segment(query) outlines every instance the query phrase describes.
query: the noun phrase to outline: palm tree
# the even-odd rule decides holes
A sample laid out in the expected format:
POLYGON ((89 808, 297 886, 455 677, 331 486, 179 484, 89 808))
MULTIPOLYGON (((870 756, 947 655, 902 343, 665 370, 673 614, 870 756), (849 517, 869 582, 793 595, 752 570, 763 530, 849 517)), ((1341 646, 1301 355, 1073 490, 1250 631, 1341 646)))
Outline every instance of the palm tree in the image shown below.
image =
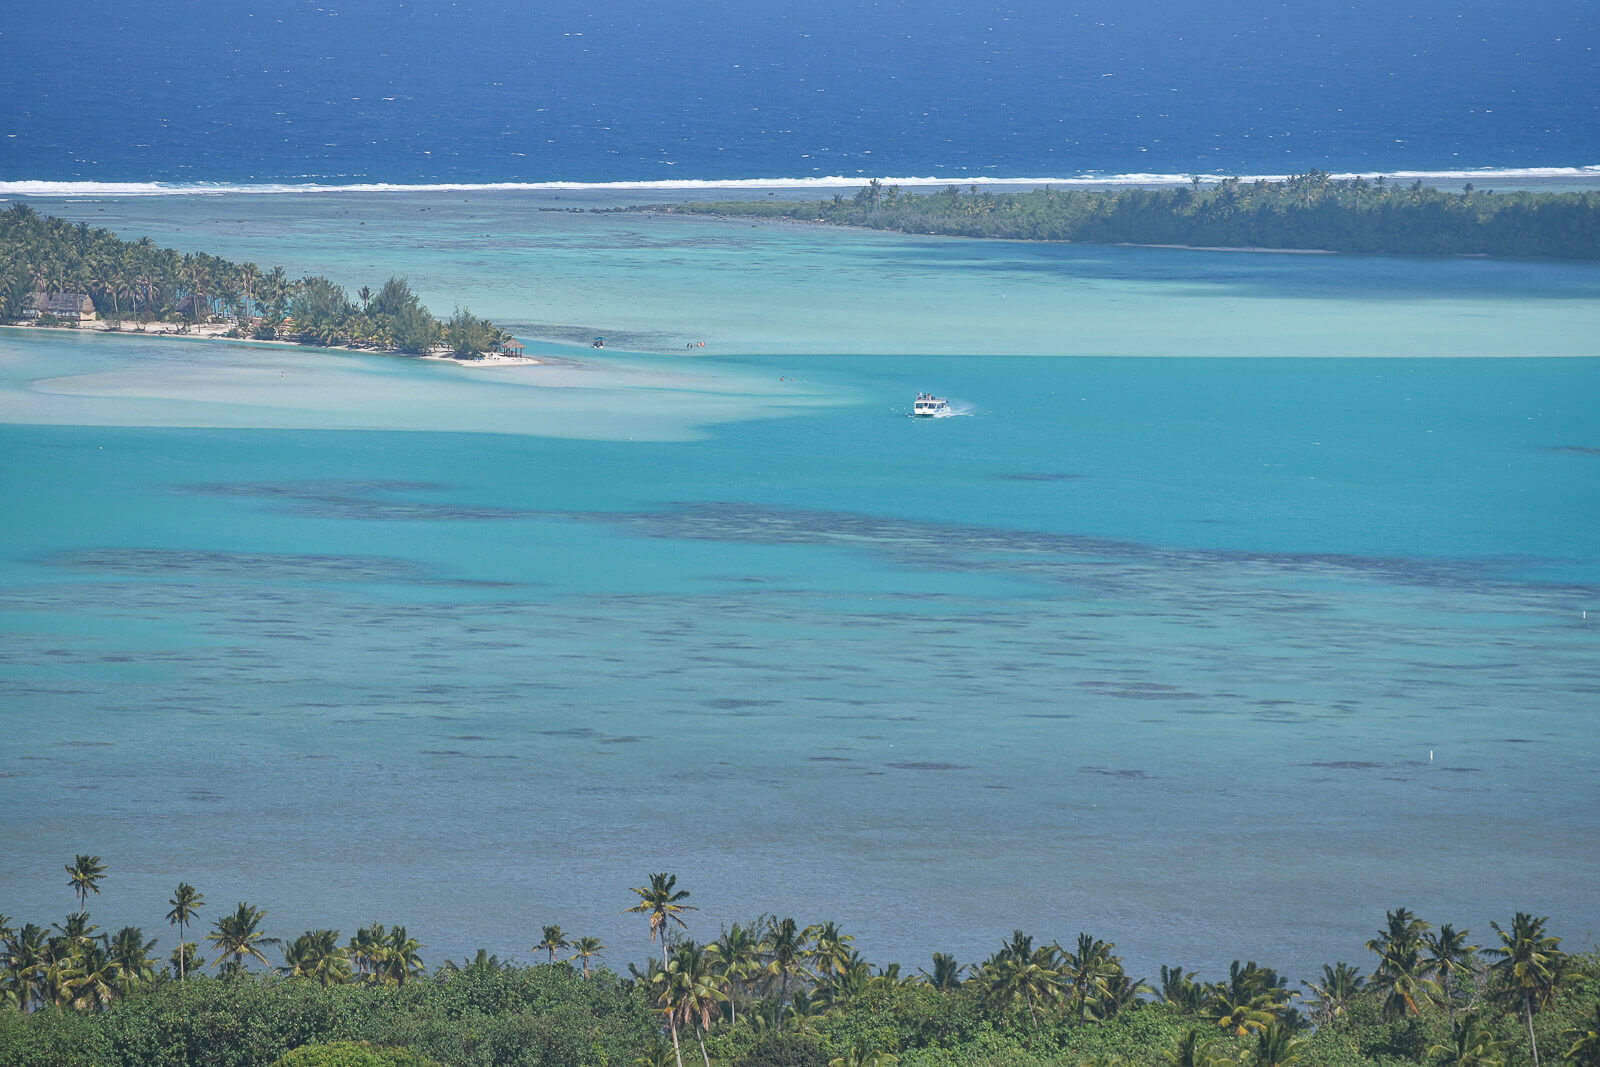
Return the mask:
POLYGON ((1178 1010, 1181 1014, 1190 1015, 1198 1014, 1203 1007, 1206 995, 1205 985, 1194 981, 1196 972, 1184 970, 1181 965, 1161 965, 1161 987, 1158 994, 1162 1001, 1178 1010))
POLYGON ((590 975, 590 959, 602 952, 605 947, 598 938, 587 936, 576 939, 568 946, 576 950, 573 959, 581 960, 583 977, 586 981, 590 975))
MULTIPOLYGON (((665 970, 660 972, 663 988, 661 1003, 671 1019, 675 1014, 678 1025, 693 1025, 706 1067, 711 1067, 704 1040, 704 1034, 712 1018, 721 1016, 721 1004, 728 998, 718 987, 708 954, 691 940, 678 946, 665 970)), ((673 1029, 676 1047, 676 1024, 673 1029)))
POLYGON ((285 945, 283 951, 285 963, 279 970, 286 975, 312 979, 324 986, 349 983, 352 978, 348 949, 338 944, 338 931, 323 929, 303 933, 291 944, 285 945))
MULTIPOLYGON (((169 924, 179 926, 180 947, 184 942, 184 933, 186 925, 191 922, 204 902, 203 896, 187 883, 180 882, 171 900, 172 910, 167 913, 169 924)), ((186 980, 185 955, 180 949, 179 960, 179 973, 181 982, 186 980)))
POLYGON ((1236 960, 1230 964, 1228 982, 1209 984, 1201 1016, 1237 1036, 1244 1037, 1260 1031, 1278 1021, 1280 1016, 1287 1012, 1288 1000, 1295 995, 1288 990, 1285 981, 1269 968, 1258 967, 1254 960, 1243 964, 1236 960))
POLYGON ((1013 1006, 1019 1001, 1026 1005, 1031 1025, 1037 1026, 1036 1001, 1048 1002, 1058 998, 1061 992, 1061 977, 1058 972, 1043 965, 1036 953, 1025 957, 1014 955, 1002 954, 985 967, 980 977, 989 1000, 1002 1010, 1013 1006))
POLYGON ((1153 988, 1143 980, 1133 980, 1121 969, 1104 980, 1104 990, 1099 1003, 1099 1014, 1102 1019, 1111 1019, 1117 1017, 1122 1010, 1138 1002, 1141 994, 1154 992, 1153 988))
POLYGON ((359 929, 357 934, 349 940, 349 951, 360 976, 375 981, 387 955, 387 929, 381 924, 375 923, 370 926, 359 929))
POLYGON ((623 913, 648 913, 650 917, 650 928, 652 945, 660 933, 664 968, 667 960, 667 929, 670 923, 676 922, 680 928, 686 929, 686 925, 679 914, 686 910, 699 910, 693 906, 679 903, 691 895, 687 890, 675 890, 676 876, 664 873, 650 875, 650 885, 631 889, 641 898, 638 903, 627 909, 623 913))
POLYGON ((40 955, 33 967, 33 977, 39 999, 53 1004, 59 1014, 63 1002, 72 998, 82 977, 80 965, 83 958, 81 948, 66 937, 53 937, 46 942, 40 955))
POLYGON ((493 955, 483 948, 479 948, 473 958, 469 960, 465 959, 460 963, 450 960, 441 965, 441 970, 453 974, 461 973, 470 970, 493 972, 512 969, 512 965, 501 961, 497 955, 493 955))
POLYGON ((1301 1062, 1305 1039, 1294 1036, 1292 1030, 1276 1021, 1258 1032, 1252 1067, 1290 1067, 1301 1062))
POLYGON ((70 1005, 77 1010, 98 1011, 108 1007, 117 997, 121 979, 117 965, 113 962, 105 945, 97 941, 90 941, 79 950, 74 961, 77 973, 70 986, 70 1005))
POLYGON ((759 945, 751 929, 735 923, 721 935, 718 941, 707 947, 707 951, 714 955, 717 973, 727 994, 731 1022, 737 1026, 737 999, 744 982, 759 972, 759 945))
POLYGON ((892 1053, 875 1045, 864 1035, 858 1034, 847 1051, 841 1055, 829 1061, 829 1067, 892 1067, 899 1062, 899 1058, 892 1053))
POLYGON ((961 985, 964 966, 958 964, 952 955, 936 952, 932 956, 933 972, 919 971, 927 985, 944 992, 952 991, 961 985))
POLYGON ((1382 1013, 1384 1019, 1390 1021, 1403 1018, 1409 1014, 1419 1014, 1426 1003, 1440 998, 1443 994, 1436 982, 1424 977, 1424 964, 1415 948, 1403 951, 1393 950, 1380 962, 1369 987, 1383 996, 1382 1013))
POLYGON ((1435 1043, 1427 1049, 1426 1054, 1430 1059, 1438 1056, 1441 1067, 1504 1067, 1506 1050, 1486 1024, 1473 1012, 1462 1017, 1460 1028, 1453 1032, 1449 1043, 1435 1043))
POLYGON ((1163 1053, 1163 1062, 1170 1067, 1235 1067, 1234 1061, 1222 1057, 1215 1052, 1215 1040, 1199 1028, 1191 1028, 1169 1049, 1163 1053))
POLYGON ((1423 942, 1427 953, 1422 962, 1425 974, 1431 977, 1439 987, 1440 997, 1447 1009, 1452 1035, 1455 1031, 1453 978, 1457 976, 1468 977, 1474 972, 1478 946, 1465 943, 1470 930, 1455 931, 1451 924, 1443 924, 1437 934, 1425 935, 1423 942))
POLYGON ((1597 1067, 1600 1063, 1600 1001, 1596 1001, 1588 1017, 1580 1020, 1578 1025, 1565 1029, 1562 1033, 1562 1039, 1574 1042, 1565 1055, 1566 1060, 1584 1067, 1597 1067))
POLYGON ((408 936, 405 926, 396 926, 391 930, 386 943, 379 976, 384 984, 404 985, 407 980, 425 974, 425 966, 419 954, 422 944, 408 936))
POLYGON ((1103 1017, 1102 1004, 1110 989, 1109 982, 1122 973, 1120 958, 1110 954, 1114 944, 1102 942, 1080 932, 1075 951, 1062 953, 1062 980, 1071 992, 1077 1014, 1083 1020, 1103 1017))
POLYGON ((1518 911, 1515 916, 1510 931, 1503 930, 1497 923, 1490 923, 1502 941, 1501 947, 1486 950, 1485 954, 1497 959, 1490 969, 1500 977, 1505 997, 1512 1002, 1520 1001, 1526 1023, 1535 1067, 1540 1063, 1532 1019, 1536 1011, 1548 1003, 1563 979, 1565 955, 1558 947, 1560 938, 1546 935, 1544 930, 1547 917, 1535 917, 1518 911))
POLYGON ((809 929, 811 948, 804 954, 811 959, 820 982, 831 983, 832 977, 850 960, 851 954, 849 943, 853 941, 853 936, 842 933, 836 923, 830 921, 809 929))
POLYGON ((557 950, 571 947, 559 925, 542 927, 544 940, 532 947, 534 951, 547 950, 549 955, 549 964, 553 966, 555 962, 555 954, 557 950))
POLYGON ((1421 958, 1424 935, 1432 929, 1431 924, 1421 921, 1403 907, 1387 913, 1387 927, 1366 945, 1380 958, 1370 986, 1383 994, 1383 1018, 1392 1020, 1419 1013, 1423 1003, 1440 995, 1440 987, 1426 976, 1426 969, 1421 958))
POLYGON ((105 936, 94 933, 100 928, 91 923, 89 915, 85 912, 78 912, 67 915, 65 924, 52 924, 69 946, 76 950, 81 948, 96 940, 103 940, 105 936))
POLYGON ((170 969, 180 972, 205 968, 206 962, 204 957, 199 955, 197 942, 180 942, 168 957, 168 964, 170 969))
POLYGON ((264 946, 280 944, 280 939, 266 937, 259 928, 266 912, 240 901, 235 913, 221 917, 213 923, 213 932, 206 937, 220 954, 213 966, 222 966, 227 961, 222 973, 235 974, 241 969, 246 958, 253 958, 268 966, 269 962, 261 951, 264 946))
POLYGON ((765 972, 780 979, 778 1002, 780 1007, 786 1002, 789 976, 802 970, 800 961, 805 951, 810 929, 800 930, 792 917, 781 920, 771 919, 760 947, 760 953, 767 958, 765 972))
POLYGON ((80 901, 80 912, 85 909, 86 897, 89 892, 99 895, 98 882, 104 875, 107 868, 101 864, 99 856, 77 855, 74 863, 64 867, 70 877, 70 885, 80 901))
POLYGON ((47 946, 45 931, 31 922, 5 935, 5 969, 0 974, 0 986, 21 1011, 28 1012, 41 1000, 38 983, 39 969, 44 960, 47 946))
POLYGON ((143 940, 142 929, 130 926, 120 929, 110 941, 110 959, 117 969, 117 991, 120 996, 126 996, 134 989, 154 981, 156 962, 150 955, 157 943, 157 939, 143 940))
POLYGON ((1345 1012, 1354 998, 1364 987, 1365 980, 1358 971, 1342 961, 1332 966, 1323 964, 1323 979, 1321 984, 1302 982, 1319 998, 1315 1014, 1322 1022, 1330 1022, 1345 1012))

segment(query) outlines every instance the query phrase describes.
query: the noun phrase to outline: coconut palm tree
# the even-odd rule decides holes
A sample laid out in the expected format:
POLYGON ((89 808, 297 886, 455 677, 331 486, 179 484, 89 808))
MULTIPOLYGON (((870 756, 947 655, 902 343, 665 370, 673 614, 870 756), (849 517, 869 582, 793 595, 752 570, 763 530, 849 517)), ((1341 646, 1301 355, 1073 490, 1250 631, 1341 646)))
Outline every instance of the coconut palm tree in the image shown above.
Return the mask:
POLYGON ((1183 970, 1182 965, 1161 965, 1161 986, 1158 994, 1163 1002, 1173 1007, 1182 1014, 1193 1015, 1201 1012, 1206 996, 1205 984, 1193 981, 1197 972, 1183 970))
POLYGON ((1479 946, 1466 944, 1470 930, 1455 931, 1451 924, 1443 924, 1436 934, 1425 935, 1423 939, 1425 954, 1422 961, 1423 973, 1436 983, 1440 991, 1440 997, 1447 1009, 1452 1035, 1455 1033, 1455 992, 1452 980, 1457 977, 1471 977, 1477 965, 1476 956, 1479 946))
POLYGON ((600 954, 606 948, 597 937, 586 936, 577 939, 568 946, 576 950, 573 958, 581 961, 583 978, 587 980, 590 976, 590 959, 600 954))
POLYGON ((532 947, 534 951, 547 950, 549 955, 549 965, 553 965, 555 961, 555 954, 557 950, 564 949, 571 947, 559 925, 542 927, 544 940, 532 947))
POLYGON ((1120 958, 1110 953, 1115 944, 1100 941, 1080 932, 1074 951, 1062 952, 1061 976, 1063 984, 1069 990, 1077 1016, 1084 1020, 1104 1018, 1103 1003, 1110 990, 1110 981, 1122 973, 1120 958))
POLYGON ((425 966, 419 954, 422 944, 408 936, 405 926, 397 926, 392 929, 384 946, 385 950, 379 975, 384 984, 404 985, 407 980, 425 974, 425 966))
POLYGON ((0 975, 0 987, 4 988, 10 1000, 23 1012, 30 1012, 42 999, 39 992, 39 968, 44 960, 47 947, 46 931, 32 923, 28 923, 8 934, 4 940, 5 966, 0 975))
POLYGON ((1192 1028, 1176 1041, 1175 1046, 1164 1052, 1162 1062, 1170 1067, 1235 1067, 1234 1061, 1217 1054, 1215 1039, 1199 1028, 1192 1028))
MULTIPOLYGON (((720 988, 712 967, 713 958, 691 940, 677 946, 668 965, 661 973, 664 987, 662 1006, 676 1016, 678 1025, 693 1025, 706 1067, 711 1067, 703 1036, 712 1019, 721 1015, 721 1004, 728 999, 720 988)), ((676 1045, 676 1027, 674 1027, 674 1039, 676 1045)))
POLYGON ((1302 1061, 1305 1039, 1295 1036, 1290 1028, 1279 1022, 1275 1021, 1258 1032, 1251 1067, 1292 1067, 1302 1061))
POLYGON ((350 939, 348 947, 359 977, 374 981, 378 980, 378 973, 387 955, 387 931, 383 924, 375 923, 370 926, 359 929, 357 934, 350 939))
MULTIPOLYGON (((171 900, 172 910, 167 913, 169 924, 179 926, 180 947, 184 942, 185 926, 191 922, 204 902, 203 896, 187 883, 180 882, 171 900)), ((185 953, 179 950, 179 968, 180 982, 186 980, 185 953)))
POLYGON ((1236 960, 1230 964, 1228 981, 1207 986, 1207 997, 1201 1013, 1203 1018, 1213 1022, 1220 1028, 1241 1037, 1257 1033, 1274 1023, 1288 1010, 1288 1001, 1294 994, 1288 990, 1285 981, 1269 968, 1258 967, 1254 960, 1243 964, 1236 960))
POLYGON ((760 969, 759 944, 751 929, 735 923, 723 933, 717 941, 707 947, 707 952, 713 955, 716 972, 727 994, 731 1023, 738 1025, 737 1005, 740 992, 747 980, 756 975, 760 969))
POLYGON ((78 950, 74 963, 77 973, 71 984, 69 996, 71 1007, 81 1011, 98 1011, 108 1007, 116 1000, 121 979, 117 965, 113 962, 105 945, 99 941, 90 941, 78 950))
POLYGON ((77 855, 73 864, 64 867, 70 877, 69 883, 79 900, 80 912, 84 911, 87 893, 99 894, 98 883, 106 871, 106 867, 101 864, 99 856, 77 855))
POLYGON ((1562 1031, 1562 1039, 1574 1042, 1564 1056, 1567 1061, 1577 1064, 1581 1067, 1600 1067, 1600 1001, 1596 1001, 1588 1016, 1580 1020, 1578 1024, 1562 1031))
POLYGON ((104 940, 104 935, 95 934, 100 928, 92 923, 89 916, 85 911, 68 914, 65 924, 51 924, 74 950, 81 948, 96 940, 104 940))
POLYGON ((807 946, 809 928, 801 931, 792 917, 780 920, 770 919, 766 933, 759 948, 761 953, 766 959, 765 972, 779 980, 778 1002, 780 1007, 786 1002, 788 981, 792 974, 803 973, 802 959, 807 946))
POLYGON ((688 890, 675 890, 677 876, 666 873, 651 874, 649 886, 631 888, 640 898, 638 903, 627 909, 623 913, 645 913, 649 915, 652 945, 660 934, 664 968, 667 960, 667 931, 670 923, 676 922, 680 928, 686 929, 686 924, 680 916, 684 910, 699 910, 693 906, 680 903, 691 895, 688 890))
POLYGON ((266 912, 241 901, 232 915, 225 915, 213 922, 213 932, 207 935, 207 939, 220 955, 213 966, 221 966, 225 974, 236 974, 243 966, 245 959, 253 958, 265 965, 271 966, 261 949, 267 946, 280 944, 280 939, 267 937, 259 928, 266 912))
POLYGON ((1560 938, 1545 934, 1546 917, 1535 917, 1518 911, 1508 932, 1495 923, 1490 923, 1501 940, 1501 947, 1485 950, 1485 954, 1497 960, 1489 969, 1499 977, 1507 1001, 1518 1004, 1523 1010, 1535 1067, 1539 1064, 1539 1055, 1533 1027, 1533 1015, 1550 1001, 1564 977, 1565 954, 1558 947, 1560 938))
POLYGON ((1503 1067, 1507 1050, 1475 1012, 1462 1016, 1460 1027, 1453 1032, 1449 1043, 1435 1043, 1427 1049, 1426 1054, 1430 1059, 1437 1057, 1441 1067, 1503 1067))
POLYGON ((852 953, 849 943, 853 941, 853 936, 842 933, 837 924, 831 921, 809 928, 811 947, 804 953, 811 962, 820 982, 831 983, 832 979, 851 959, 852 953))
POLYGON ((116 987, 118 995, 124 997, 137 988, 155 981, 156 962, 151 956, 158 939, 143 940, 141 928, 128 926, 121 929, 113 936, 109 944, 110 959, 117 969, 116 987))
POLYGON ((1427 970, 1422 961, 1423 938, 1432 928, 1431 924, 1418 919, 1404 907, 1387 913, 1387 927, 1366 944, 1380 958, 1370 985, 1383 996, 1383 1015, 1386 1020, 1393 1020, 1420 1013, 1423 1004, 1440 996, 1440 987, 1426 976, 1427 970))
POLYGON ((76 995, 77 985, 84 974, 80 968, 83 957, 82 948, 67 937, 52 937, 46 942, 38 960, 33 967, 33 975, 39 1000, 53 1004, 59 1014, 63 1002, 68 1002, 76 995))
POLYGON ((1058 999, 1062 992, 1062 975, 1041 963, 1041 951, 1025 956, 1001 953, 985 966, 979 977, 989 1001, 1002 1010, 1014 1007, 1019 1001, 1026 1006, 1031 1025, 1037 1026, 1036 1003, 1047 1003, 1058 999))
POLYGON ((324 986, 346 984, 353 980, 348 949, 338 944, 338 931, 322 929, 306 932, 283 946, 284 964, 278 970, 287 976, 311 979, 324 986))
POLYGON ((919 971, 925 984, 944 992, 949 992, 959 987, 963 983, 962 974, 966 968, 958 963, 952 955, 936 952, 932 955, 933 972, 919 971))
POLYGON ((1344 1013, 1348 1008, 1350 1003, 1365 985, 1365 980, 1358 970, 1341 961, 1334 966, 1323 964, 1323 979, 1321 983, 1303 982, 1318 998, 1315 1016, 1324 1023, 1330 1022, 1344 1013))
POLYGON ((892 1067, 899 1062, 899 1058, 892 1053, 879 1047, 865 1036, 858 1034, 847 1051, 829 1061, 829 1067, 892 1067))

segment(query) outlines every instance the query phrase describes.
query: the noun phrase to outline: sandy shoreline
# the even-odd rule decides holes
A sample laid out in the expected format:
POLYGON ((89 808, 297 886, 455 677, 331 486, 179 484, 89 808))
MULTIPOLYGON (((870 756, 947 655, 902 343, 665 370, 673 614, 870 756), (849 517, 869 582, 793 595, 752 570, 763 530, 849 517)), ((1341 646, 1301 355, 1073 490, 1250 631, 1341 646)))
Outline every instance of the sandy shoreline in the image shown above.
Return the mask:
POLYGON ((159 337, 170 340, 199 341, 282 348, 311 352, 323 351, 420 359, 471 368, 544 365, 549 361, 531 357, 489 353, 477 359, 460 359, 451 354, 437 351, 421 355, 381 349, 333 345, 311 345, 289 340, 267 340, 250 337, 228 336, 232 326, 211 324, 193 327, 186 331, 171 323, 150 323, 136 329, 112 329, 102 321, 69 325, 48 326, 29 323, 0 324, 0 329, 8 329, 70 333, 91 333, 132 337, 159 337))

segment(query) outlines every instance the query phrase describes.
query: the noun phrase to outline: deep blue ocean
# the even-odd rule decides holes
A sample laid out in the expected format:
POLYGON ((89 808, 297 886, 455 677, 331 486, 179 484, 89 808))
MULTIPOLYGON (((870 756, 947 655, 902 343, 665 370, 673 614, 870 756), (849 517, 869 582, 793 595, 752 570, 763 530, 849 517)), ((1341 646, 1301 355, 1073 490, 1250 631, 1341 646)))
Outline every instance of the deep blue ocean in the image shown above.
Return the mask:
POLYGON ((701 180, 838 176, 1029 177, 1134 174, 1282 174, 1316 168, 1378 172, 1589 166, 1600 162, 1600 20, 1590 0, 1530 4, 1365 0, 1320 5, 1251 0, 1204 4, 1169 0, 850 2, 754 5, 718 0, 688 6, 621 0, 589 5, 526 4, 507 0, 401 3, 385 0, 126 4, 95 0, 73 5, 71 43, 62 38, 57 4, 15 0, 0 31, 0 180, 396 183, 701 180))

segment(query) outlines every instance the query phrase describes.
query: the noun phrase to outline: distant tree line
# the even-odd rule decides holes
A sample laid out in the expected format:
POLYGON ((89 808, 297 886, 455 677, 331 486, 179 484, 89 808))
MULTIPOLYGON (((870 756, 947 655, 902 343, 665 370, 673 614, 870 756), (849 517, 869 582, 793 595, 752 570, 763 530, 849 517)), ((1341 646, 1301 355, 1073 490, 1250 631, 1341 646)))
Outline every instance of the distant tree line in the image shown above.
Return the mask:
POLYGON ((641 915, 659 952, 623 975, 590 963, 606 946, 547 925, 532 950, 546 961, 525 967, 487 953, 425 971, 418 942, 401 927, 367 926, 343 944, 336 930, 311 930, 289 941, 266 935, 263 910, 242 902, 212 918, 205 940, 216 956, 209 969, 184 932, 202 919, 207 901, 184 882, 168 902, 179 942, 164 967, 139 927, 101 933, 84 909, 107 873, 98 856, 80 855, 66 869, 79 908, 49 930, 0 916, 0 1067, 192 1067, 431 1067, 565 1067, 627 1063, 653 1067, 1120 1067, 1353 1067, 1357 1064, 1509 1067, 1555 1061, 1589 1067, 1600 1064, 1600 957, 1566 953, 1542 917, 1520 912, 1481 947, 1450 924, 1436 926, 1399 907, 1367 943, 1372 970, 1338 961, 1298 989, 1273 968, 1240 959, 1207 981, 1177 963, 1160 967, 1159 983, 1131 976, 1112 944, 1085 933, 1064 944, 1015 931, 984 961, 965 965, 940 951, 916 974, 868 962, 838 924, 762 916, 703 942, 688 937, 689 894, 670 873, 652 874, 624 911, 641 915))
POLYGON ((498 350, 512 338, 505 330, 460 308, 447 320, 439 320, 424 307, 402 277, 392 277, 375 292, 364 286, 352 298, 344 288, 319 275, 292 279, 281 266, 264 271, 253 263, 238 264, 204 253, 184 253, 156 246, 148 237, 126 242, 108 230, 41 215, 20 202, 0 214, 0 322, 21 320, 35 295, 59 292, 84 293, 92 298, 98 315, 117 328, 124 323, 176 322, 184 327, 217 322, 231 323, 233 335, 322 346, 336 345, 421 354, 445 346, 460 357, 498 350))
POLYGON ((1108 191, 1044 188, 1023 192, 999 192, 953 186, 918 195, 874 179, 852 196, 837 193, 830 200, 695 203, 653 207, 647 210, 754 217, 777 217, 916 233, 1027 240, 1306 249, 1385 254, 1473 255, 1600 259, 1600 193, 1483 193, 1469 184, 1458 194, 1415 183, 1403 185, 1357 177, 1340 181, 1317 169, 1282 181, 1228 179, 1208 185, 1196 177, 1189 185, 1163 190, 1132 188, 1108 191))

